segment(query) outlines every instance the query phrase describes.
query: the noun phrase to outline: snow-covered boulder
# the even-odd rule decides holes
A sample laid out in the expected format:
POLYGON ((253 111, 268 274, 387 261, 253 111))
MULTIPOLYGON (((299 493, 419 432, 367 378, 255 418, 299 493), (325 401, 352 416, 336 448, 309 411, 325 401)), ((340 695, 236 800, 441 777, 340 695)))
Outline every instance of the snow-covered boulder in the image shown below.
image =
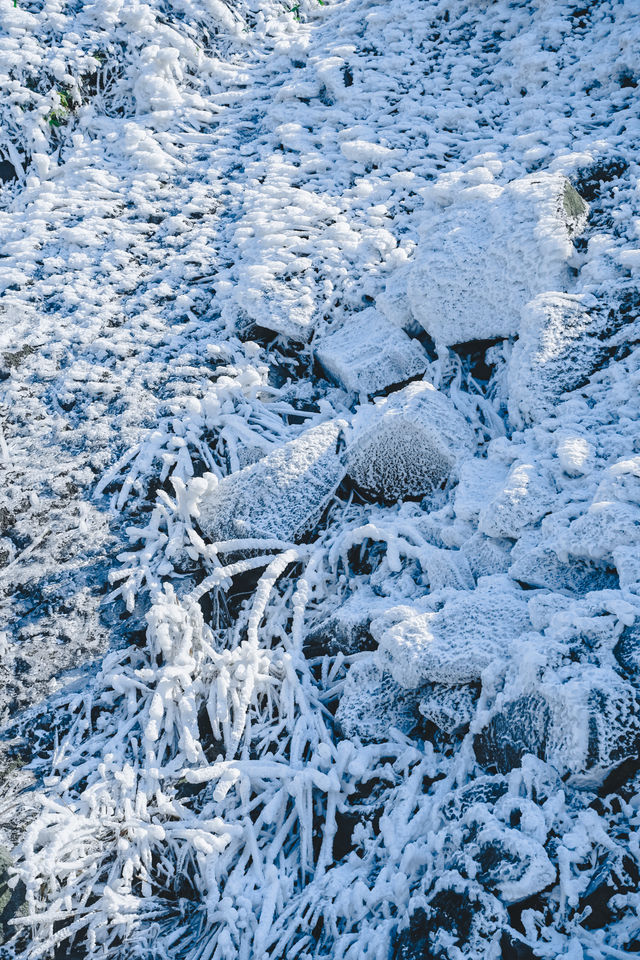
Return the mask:
POLYGON ((446 735, 454 735, 467 727, 473 718, 477 696, 469 686, 448 686, 441 684, 432 684, 425 688, 419 704, 419 710, 422 716, 446 735))
POLYGON ((511 336, 518 333, 522 309, 526 303, 542 292, 567 289, 569 281, 568 261, 573 251, 572 238, 580 233, 586 222, 589 208, 561 174, 536 173, 499 187, 487 170, 483 183, 479 171, 473 171, 473 181, 460 174, 434 187, 432 208, 422 225, 423 236, 408 283, 408 295, 413 314, 438 345, 446 345, 511 336))
POLYGON ((618 586, 615 572, 608 568, 595 565, 585 560, 573 557, 571 562, 562 562, 551 547, 539 545, 521 553, 514 547, 513 556, 514 561, 509 570, 509 575, 515 580, 531 586, 556 590, 565 590, 577 593, 582 593, 597 590, 614 589, 618 586))
POLYGON ((620 546, 634 546, 640 550, 640 507, 632 503, 606 500, 592 503, 586 512, 571 522, 565 533, 558 538, 559 548, 573 556, 597 560, 609 559, 620 546))
POLYGON ((349 738, 358 737, 364 742, 382 741, 388 739, 390 728, 395 727, 407 735, 421 722, 418 709, 419 695, 404 688, 394 681, 390 674, 379 666, 373 657, 357 661, 350 667, 336 714, 336 721, 344 736, 349 738))
POLYGON ((637 759, 640 746, 640 721, 636 694, 632 686, 611 670, 581 663, 574 665, 568 677, 549 669, 539 684, 509 700, 508 693, 485 727, 474 739, 475 756, 483 766, 496 768, 502 774, 517 766, 525 754, 531 753, 554 766, 561 776, 570 775, 577 786, 592 786, 602 782, 610 772, 626 760, 637 759))
POLYGON ((411 689, 428 682, 455 685, 479 680, 484 669, 493 661, 508 655, 511 642, 531 628, 526 603, 516 593, 497 589, 463 592, 447 601, 441 610, 406 616, 390 627, 388 616, 373 620, 371 626, 372 634, 379 644, 379 655, 399 685, 411 689))
POLYGON ((402 383, 422 375, 428 367, 428 360, 425 352, 418 342, 408 337, 404 331, 374 309, 370 308, 352 316, 343 326, 316 341, 315 355, 318 362, 328 376, 349 392, 371 395, 392 385, 402 383))
POLYGON ((371 619, 389 605, 388 599, 378 597, 367 587, 363 587, 354 593, 327 617, 316 623, 311 625, 303 644, 306 657, 312 657, 324 655, 334 656, 341 652, 346 656, 374 648, 376 644, 368 629, 371 619))
POLYGON ((500 540, 488 537, 480 532, 476 532, 461 546, 461 551, 467 559, 474 578, 504 574, 508 571, 512 562, 511 557, 512 543, 508 540, 500 540))
POLYGON ((459 481, 455 490, 455 514, 458 519, 477 522, 479 515, 486 506, 490 502, 498 495, 503 488, 509 469, 501 460, 475 457, 462 463, 459 473, 459 481))
MULTIPOLYGON (((511 419, 515 424, 540 422, 563 398, 564 394, 585 384, 591 375, 609 359, 617 348, 616 326, 623 326, 623 319, 612 317, 613 311, 603 306, 591 295, 573 295, 558 293, 543 293, 524 306, 518 339, 514 346, 508 365, 508 408, 511 419)), ((626 335, 623 328, 617 336, 626 335)))
POLYGON ((347 457, 347 472, 356 485, 367 495, 385 502, 392 502, 405 497, 420 497, 430 492, 457 472, 458 465, 474 448, 474 435, 472 429, 446 396, 438 391, 429 382, 421 381, 407 386, 377 403, 362 406, 354 419, 347 457))
POLYGON ((481 511, 479 517, 479 530, 490 537, 517 539, 526 526, 537 523, 552 508, 556 494, 551 477, 535 464, 517 462, 512 466, 500 491, 481 511))
POLYGON ((296 540, 305 533, 322 512, 344 477, 345 465, 338 448, 341 435, 346 426, 345 420, 331 420, 305 431, 293 440, 271 452, 256 463, 224 478, 216 485, 208 488, 199 503, 199 524, 206 537, 215 542, 240 538, 275 538, 287 541, 296 540))
POLYGON ((624 544, 615 548, 612 552, 614 564, 618 573, 620 585, 623 588, 631 589, 635 593, 640 593, 640 550, 637 545, 628 545, 624 544))

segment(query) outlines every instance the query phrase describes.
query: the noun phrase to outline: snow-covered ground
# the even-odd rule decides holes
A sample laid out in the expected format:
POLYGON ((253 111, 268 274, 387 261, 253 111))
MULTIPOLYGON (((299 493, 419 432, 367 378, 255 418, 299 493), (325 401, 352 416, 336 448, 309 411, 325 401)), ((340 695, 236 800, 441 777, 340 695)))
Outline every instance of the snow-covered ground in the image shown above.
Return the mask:
POLYGON ((0 935, 16 932, 4 955, 195 960, 491 958, 610 959, 640 952, 640 628, 640 237, 639 156, 640 10, 636 2, 392 0, 266 0, 0 0, 0 569, 1 830, 19 879, 9 904, 0 875, 0 935))

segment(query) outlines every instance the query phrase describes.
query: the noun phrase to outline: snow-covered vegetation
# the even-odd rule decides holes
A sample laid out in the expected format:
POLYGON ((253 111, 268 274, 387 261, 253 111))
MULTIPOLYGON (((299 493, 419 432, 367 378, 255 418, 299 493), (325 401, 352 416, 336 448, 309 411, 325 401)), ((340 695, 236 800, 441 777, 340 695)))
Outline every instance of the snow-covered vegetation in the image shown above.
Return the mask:
POLYGON ((110 960, 410 960, 444 958, 608 960, 640 952, 640 261, 639 171, 640 10, 634 0, 477 0, 94 0, 0 0, 0 581, 1 835, 0 932, 2 957, 110 960))

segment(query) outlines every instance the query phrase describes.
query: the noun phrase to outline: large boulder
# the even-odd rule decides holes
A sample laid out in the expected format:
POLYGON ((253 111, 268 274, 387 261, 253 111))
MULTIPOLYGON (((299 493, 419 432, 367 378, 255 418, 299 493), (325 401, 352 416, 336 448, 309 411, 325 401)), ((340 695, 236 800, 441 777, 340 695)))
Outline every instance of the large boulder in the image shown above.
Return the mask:
POLYGON ((503 696, 503 700, 474 740, 475 755, 482 765, 504 773, 519 765, 525 754, 532 754, 551 764, 561 776, 571 776, 574 785, 590 787, 596 786, 621 764, 628 761, 639 762, 640 734, 639 706, 635 689, 612 670, 580 663, 567 671, 547 670, 540 683, 511 697, 507 691, 503 696))
POLYGON ((456 475, 459 463, 472 452, 475 440, 472 429, 447 397, 426 381, 410 384, 379 402, 361 407, 354 420, 347 458, 347 474, 365 495, 389 503, 407 497, 421 497, 431 492, 449 478, 456 475))
POLYGON ((640 332, 635 326, 633 334, 627 317, 621 309, 602 304, 592 295, 573 295, 558 293, 545 293, 538 296, 524 307, 519 333, 508 366, 509 414, 515 424, 538 422, 551 412, 567 392, 585 385, 590 377, 621 349, 626 350, 629 339, 639 340, 640 332))
POLYGON ((565 177, 559 174, 536 173, 500 186, 493 181, 488 171, 471 171, 434 186, 432 207, 423 224, 423 236, 408 283, 408 296, 413 314, 438 345, 450 345, 515 335, 519 331, 522 308, 534 297, 548 290, 566 290, 571 278, 567 263, 573 252, 572 238, 580 233, 586 224, 588 208, 565 177))
POLYGON ((327 334, 315 343, 315 357, 327 375, 347 391, 367 395, 372 395, 390 386, 408 381, 423 374, 428 367, 428 359, 425 352, 418 342, 410 338, 396 325, 372 308, 354 315, 340 328, 327 334))
POLYGON ((428 682, 453 686, 478 681, 484 669, 493 661, 508 655, 510 644, 517 638, 531 629, 526 603, 516 594, 506 590, 489 589, 460 593, 447 601, 440 611, 412 614, 409 608, 399 608, 409 614, 389 626, 389 615, 373 620, 371 626, 372 634, 379 644, 379 654, 396 681, 404 687, 411 689, 428 682))
POLYGON ((305 431, 296 438, 273 451, 254 464, 224 478, 215 485, 208 487, 199 500, 199 524, 206 537, 215 542, 241 538, 263 538, 289 541, 300 539, 319 517, 344 477, 345 469, 343 457, 338 451, 341 435, 346 426, 346 421, 332 420, 305 431))
POLYGON ((344 737, 351 738, 357 737, 363 742, 385 741, 389 738, 390 728, 394 727, 406 734, 411 733, 421 722, 418 708, 420 699, 419 695, 400 686, 372 657, 354 662, 349 670, 336 715, 336 722, 344 737))

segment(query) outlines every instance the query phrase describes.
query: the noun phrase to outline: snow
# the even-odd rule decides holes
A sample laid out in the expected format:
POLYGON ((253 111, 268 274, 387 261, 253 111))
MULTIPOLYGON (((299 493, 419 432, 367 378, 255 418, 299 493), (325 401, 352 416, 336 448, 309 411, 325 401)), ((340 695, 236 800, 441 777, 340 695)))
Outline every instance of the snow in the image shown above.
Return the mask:
POLYGON ((3 959, 74 955, 101 960, 175 956, 177 960, 496 958, 509 955, 599 960, 638 952, 640 673, 640 348, 636 275, 640 232, 637 99, 640 16, 636 3, 386 1, 72 0, 5 0, 0 31, 0 464, 0 709, 3 721, 0 841, 12 850, 18 906, 3 959))

